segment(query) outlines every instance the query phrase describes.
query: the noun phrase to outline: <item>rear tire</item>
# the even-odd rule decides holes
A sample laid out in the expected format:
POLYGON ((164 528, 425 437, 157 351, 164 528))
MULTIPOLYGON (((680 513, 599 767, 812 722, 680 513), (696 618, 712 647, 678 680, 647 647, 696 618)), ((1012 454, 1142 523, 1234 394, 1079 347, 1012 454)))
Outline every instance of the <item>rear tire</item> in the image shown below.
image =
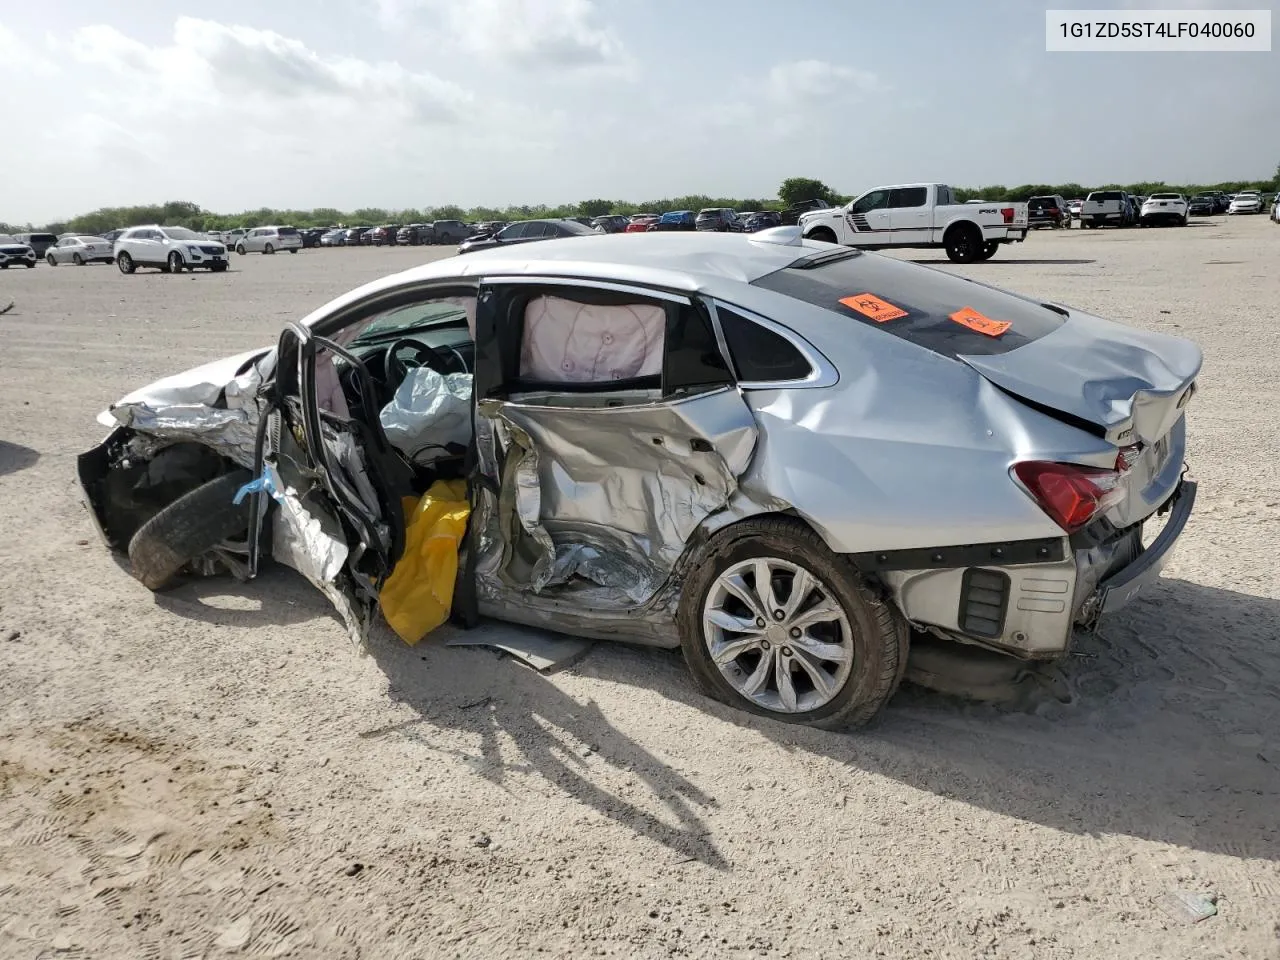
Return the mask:
POLYGON ((84 266, 85 262, 79 253, 73 253, 73 261, 74 265, 79 266, 84 266))
POLYGON ((276 252, 272 244, 267 243, 264 248, 264 254, 268 255, 272 255, 276 252))
POLYGON ((910 632, 892 606, 873 595, 847 560, 834 554, 811 528, 791 517, 773 516, 744 521, 718 534, 703 549, 684 588, 677 615, 683 654, 697 685, 710 696, 748 712, 787 722, 832 729, 861 726, 874 718, 893 695, 906 667, 910 632), (726 581, 739 583, 755 597, 755 569, 767 569, 771 581, 767 591, 779 606, 789 606, 801 570, 809 579, 804 597, 795 598, 795 611, 777 620, 787 638, 769 643, 759 625, 766 621, 725 611, 740 595, 736 589, 725 590, 726 581), (833 686, 821 691, 812 671, 817 670, 833 686), (764 673, 753 694, 747 671, 764 673), (822 666, 841 662, 847 657, 850 666, 828 673, 822 666), (747 633, 724 628, 725 619, 745 625, 747 633), (822 608, 831 611, 827 617, 803 617, 822 608), (782 680, 795 698, 789 710, 782 680), (760 637, 759 643, 742 645, 749 637, 760 637), (788 600, 776 596, 785 584, 788 600), (713 644, 721 661, 713 659, 713 644), (794 633, 785 624, 796 622, 794 633), (806 701, 815 706, 800 710, 806 701))
POLYGON ((984 244, 980 231, 971 224, 963 223, 950 228, 944 237, 944 245, 948 258, 954 262, 961 263, 970 263, 980 259, 984 244))
POLYGON ((290 249, 289 252, 291 254, 295 254, 299 251, 296 249, 290 249))
POLYGON ((998 242, 992 241, 984 244, 981 254, 979 256, 980 260, 985 261, 990 259, 998 252, 1000 245, 998 242))
POLYGON ((128 549, 133 575, 150 590, 160 590, 172 580, 186 564, 227 540, 247 532, 251 500, 247 498, 238 505, 231 503, 235 493, 252 478, 248 470, 238 469, 207 482, 183 495, 161 510, 139 528, 130 541, 128 549))

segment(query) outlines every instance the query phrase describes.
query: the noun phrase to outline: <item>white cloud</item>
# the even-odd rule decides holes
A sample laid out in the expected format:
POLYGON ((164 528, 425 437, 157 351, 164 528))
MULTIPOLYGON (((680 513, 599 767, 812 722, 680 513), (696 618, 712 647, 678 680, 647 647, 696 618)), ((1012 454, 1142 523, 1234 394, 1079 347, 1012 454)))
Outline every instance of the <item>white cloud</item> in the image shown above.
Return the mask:
POLYGON ((271 117, 287 105, 307 104, 343 114, 371 115, 426 124, 447 124, 459 121, 472 96, 455 84, 428 73, 410 71, 395 62, 371 62, 348 57, 324 57, 296 40, 268 31, 185 17, 176 21, 172 43, 152 48, 107 25, 96 25, 78 29, 68 44, 68 52, 79 62, 97 66, 125 81, 113 93, 111 102, 134 114, 154 113, 180 105, 193 110, 221 111, 233 104, 247 116, 271 117))
POLYGON ((616 68, 629 70, 633 65, 623 43, 612 29, 600 23, 594 0, 468 0, 464 4, 451 0, 376 0, 382 21, 394 30, 409 22, 429 24, 442 30, 447 40, 468 53, 499 59, 503 65, 532 69, 616 68))
POLYGON ((28 76, 44 78, 58 73, 57 65, 26 43, 15 33, 0 23, 0 61, 10 73, 18 73, 28 76))
POLYGON ((768 99, 777 105, 813 106, 826 104, 836 101, 851 101, 861 99, 868 94, 882 92, 883 86, 874 73, 817 60, 800 60, 775 65, 769 72, 765 81, 765 94, 768 99))

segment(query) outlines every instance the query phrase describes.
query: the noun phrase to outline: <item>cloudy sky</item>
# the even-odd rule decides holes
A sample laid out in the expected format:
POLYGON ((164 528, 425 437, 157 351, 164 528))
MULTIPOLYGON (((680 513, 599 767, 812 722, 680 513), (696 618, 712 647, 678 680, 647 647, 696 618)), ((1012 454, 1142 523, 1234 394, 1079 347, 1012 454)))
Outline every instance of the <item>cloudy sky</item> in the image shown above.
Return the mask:
MULTIPOLYGON (((0 221, 39 223, 99 207, 182 199, 225 213, 260 207, 407 207, 576 201, 597 196, 640 200, 691 193, 738 196, 772 195, 787 175, 817 176, 848 194, 879 183, 940 179, 960 185, 1268 177, 1280 161, 1280 54, 1046 54, 1043 4, 998 0, 968 3, 885 0, 307 0, 128 0, 20 3, 0 4, 0 59, 10 80, 0 108, 7 176, 0 190, 0 221)), ((1125 5, 1209 7, 1212 0, 1131 2, 1125 5)), ((1277 0, 1251 0, 1234 6, 1274 9, 1277 0)))

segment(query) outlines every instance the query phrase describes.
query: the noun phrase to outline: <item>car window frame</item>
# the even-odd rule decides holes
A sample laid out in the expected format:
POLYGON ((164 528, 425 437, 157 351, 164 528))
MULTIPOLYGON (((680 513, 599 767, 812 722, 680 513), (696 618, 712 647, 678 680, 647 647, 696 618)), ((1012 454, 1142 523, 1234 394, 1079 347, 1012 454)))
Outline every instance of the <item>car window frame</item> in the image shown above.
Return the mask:
POLYGON ((729 363, 736 385, 744 391, 757 391, 787 389, 809 389, 830 387, 839 382, 839 372, 831 361, 819 350, 794 330, 755 311, 721 298, 706 298, 711 310, 721 354, 729 363), (724 333, 719 313, 721 307, 735 313, 784 339, 803 356, 810 366, 810 375, 801 379, 771 380, 761 381, 745 380, 741 377, 724 333))
POLYGON ((737 378, 708 298, 646 286, 642 284, 583 278, 497 274, 483 277, 479 283, 480 296, 477 305, 475 338, 476 356, 473 401, 526 404, 525 395, 607 396, 613 394, 625 395, 619 406, 634 406, 673 403, 737 387, 737 378), (622 295, 702 312, 712 334, 725 374, 723 382, 674 387, 668 383, 668 365, 672 319, 669 313, 664 322, 661 365, 654 385, 654 375, 621 380, 560 383, 521 380, 517 371, 523 343, 504 347, 499 341, 502 332, 482 330, 482 324, 489 321, 484 309, 487 297, 510 287, 527 287, 544 294, 559 289, 568 293, 585 290, 622 295), (517 372, 515 377, 503 375, 490 383, 488 370, 481 372, 481 363, 503 365, 503 349, 512 350, 517 372))
POLYGON ((866 194, 856 200, 850 207, 850 213, 857 214, 865 214, 884 209, 888 209, 888 205, 892 190, 886 189, 871 190, 866 194), (859 204, 871 197, 879 194, 883 195, 883 201, 882 205, 860 208, 859 204))

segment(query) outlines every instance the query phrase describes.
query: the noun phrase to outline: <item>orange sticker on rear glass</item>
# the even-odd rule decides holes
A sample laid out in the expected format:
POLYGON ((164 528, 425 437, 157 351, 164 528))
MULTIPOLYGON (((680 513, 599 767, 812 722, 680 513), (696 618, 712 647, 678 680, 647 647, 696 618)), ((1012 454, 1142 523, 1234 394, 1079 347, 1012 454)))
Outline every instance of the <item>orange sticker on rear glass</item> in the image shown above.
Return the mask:
POLYGON ((907 316, 906 311, 870 293, 863 293, 841 299, 839 303, 848 307, 879 323, 885 322, 907 316))
POLYGON ((994 320, 969 307, 965 307, 960 310, 949 315, 950 319, 976 332, 992 337, 998 337, 1011 327, 1011 322, 994 320))

